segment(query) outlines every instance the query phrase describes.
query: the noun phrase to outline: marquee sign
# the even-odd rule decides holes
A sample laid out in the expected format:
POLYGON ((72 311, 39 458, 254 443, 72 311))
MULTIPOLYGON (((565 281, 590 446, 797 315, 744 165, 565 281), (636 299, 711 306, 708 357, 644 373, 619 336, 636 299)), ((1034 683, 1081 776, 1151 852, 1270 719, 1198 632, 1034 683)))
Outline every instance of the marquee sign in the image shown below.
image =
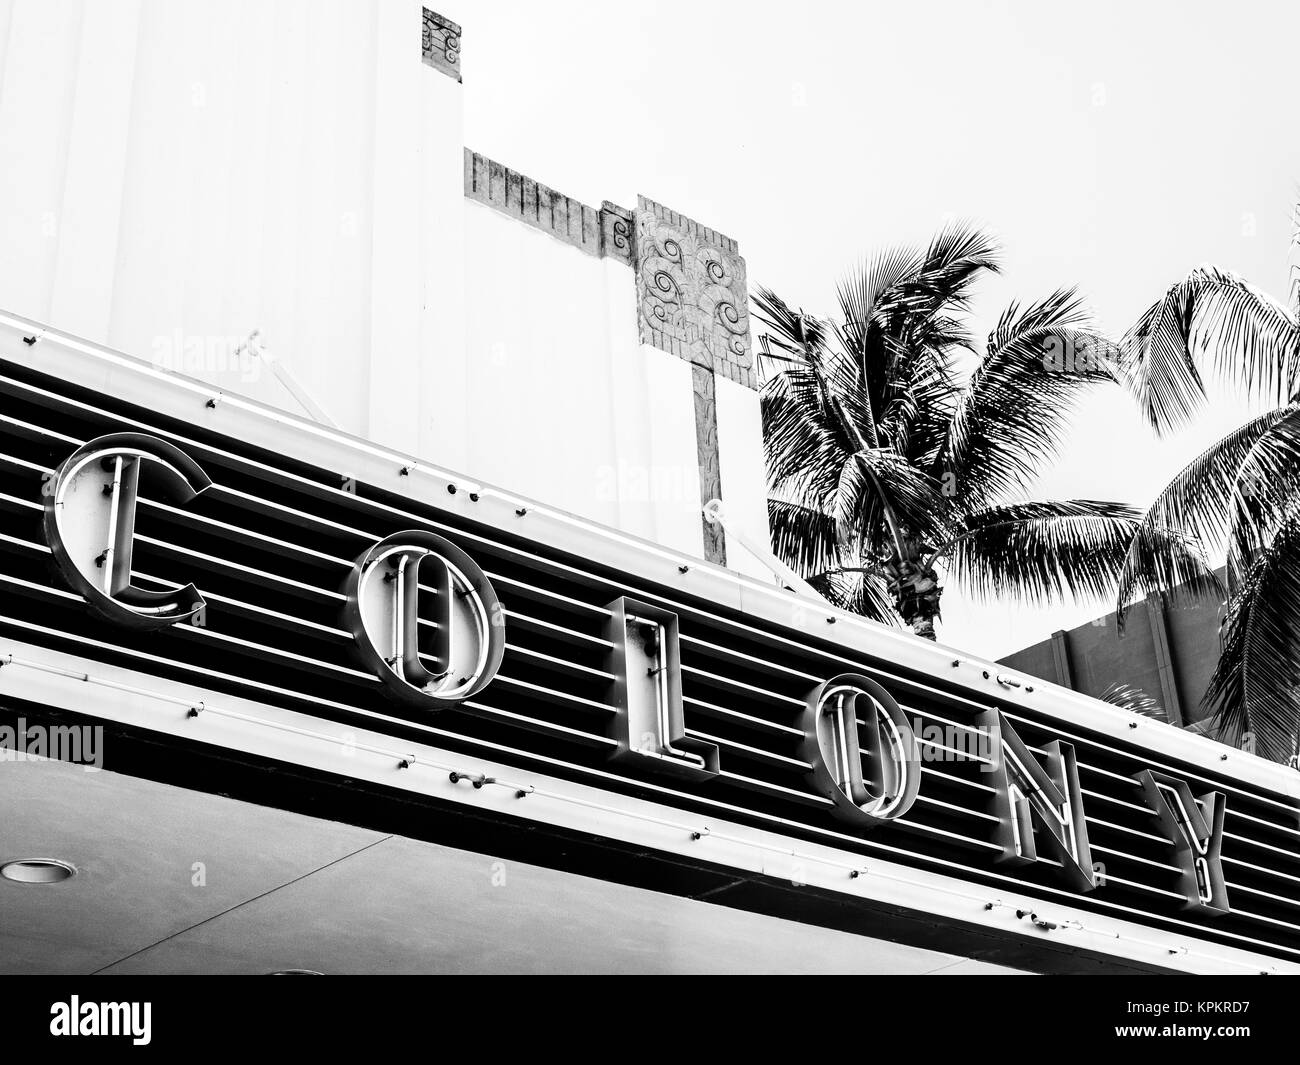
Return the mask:
MULTIPOLYGON (((442 536, 415 528, 390 535, 358 556, 348 576, 341 623, 353 633, 355 660, 376 675, 391 697, 426 712, 461 703, 490 686, 505 655, 505 619, 492 583, 471 557, 442 536)), ((135 512, 142 469, 158 470, 163 495, 182 505, 213 484, 195 459, 163 440, 139 434, 111 434, 78 447, 58 468, 47 496, 45 529, 50 548, 69 587, 109 621, 133 628, 157 628, 192 620, 205 602, 193 583, 174 593, 144 591, 130 584, 135 512), (99 542, 89 530, 99 523, 105 547, 87 563, 99 542)), ((912 809, 922 785, 922 763, 914 729, 889 690, 867 676, 844 673, 815 687, 802 718, 808 784, 832 801, 831 815, 863 831, 897 820, 912 809)), ((610 733, 620 741, 611 758, 641 758, 645 769, 704 783, 722 771, 718 746, 685 735, 678 619, 670 612, 621 597, 612 605, 610 630, 618 696, 610 733)), ((1041 757, 1030 750, 1003 715, 995 711, 983 724, 990 739, 988 784, 1000 829, 1001 861, 1031 865, 1038 857, 1040 840, 1059 862, 1065 881, 1078 892, 1092 891, 1098 884, 1089 845, 1079 775, 1072 744, 1055 739, 1041 757)), ((1142 787, 1169 838, 1168 858, 1181 866, 1187 907, 1223 911, 1228 908, 1220 857, 1226 799, 1220 792, 1194 798, 1186 781, 1143 771, 1142 787)))
POLYGON ((357 721, 510 762, 700 810, 983 883, 1027 890, 1130 919, 1300 959, 1300 817, 1292 800, 1037 712, 960 679, 962 662, 928 673, 628 574, 610 564, 528 539, 525 509, 519 508, 520 534, 509 536, 431 503, 358 484, 350 471, 319 468, 166 420, 112 398, 76 396, 55 379, 5 366, 0 415, 0 632, 343 722, 357 721))

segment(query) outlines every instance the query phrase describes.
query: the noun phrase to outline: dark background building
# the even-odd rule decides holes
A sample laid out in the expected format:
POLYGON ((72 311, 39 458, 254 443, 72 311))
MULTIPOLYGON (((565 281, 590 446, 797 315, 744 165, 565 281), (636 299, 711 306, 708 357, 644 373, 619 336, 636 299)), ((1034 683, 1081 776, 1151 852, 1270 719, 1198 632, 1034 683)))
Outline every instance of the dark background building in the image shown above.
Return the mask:
MULTIPOLYGON (((1184 728, 1202 721, 1208 714, 1202 701, 1220 653, 1220 626, 1224 613, 1224 603, 1209 597, 1178 604, 1156 594, 1130 606, 1121 629, 1114 611, 1070 630, 1058 630, 1049 638, 999 660, 1012 668, 1098 698, 1115 682, 1141 689, 1159 704, 1169 722, 1184 728)), ((1220 581, 1226 581, 1225 571, 1219 570, 1220 581)))

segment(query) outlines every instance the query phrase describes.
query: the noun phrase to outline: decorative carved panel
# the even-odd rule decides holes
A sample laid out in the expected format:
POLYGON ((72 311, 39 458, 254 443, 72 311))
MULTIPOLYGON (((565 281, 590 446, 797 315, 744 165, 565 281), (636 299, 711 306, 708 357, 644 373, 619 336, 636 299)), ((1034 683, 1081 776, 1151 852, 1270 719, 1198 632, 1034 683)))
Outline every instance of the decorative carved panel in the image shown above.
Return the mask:
POLYGON ((603 201, 600 214, 602 237, 602 255, 635 266, 635 237, 636 225, 634 213, 609 201, 603 201))
POLYGON ((423 62, 459 82, 462 80, 460 69, 460 51, 462 31, 459 25, 425 8, 423 12, 422 54, 423 62))
POLYGON ((636 261, 640 340, 750 387, 756 387, 750 336, 745 263, 735 241, 644 197, 638 197, 636 261))

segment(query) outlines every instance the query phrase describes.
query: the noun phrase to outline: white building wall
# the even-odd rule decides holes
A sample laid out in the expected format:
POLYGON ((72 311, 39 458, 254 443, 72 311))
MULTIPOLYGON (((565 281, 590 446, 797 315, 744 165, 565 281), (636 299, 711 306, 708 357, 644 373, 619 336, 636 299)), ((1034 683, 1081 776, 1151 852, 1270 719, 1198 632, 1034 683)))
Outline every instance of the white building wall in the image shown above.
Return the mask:
MULTIPOLYGON (((701 554, 700 482, 689 362, 639 342, 634 270, 626 262, 598 256, 465 197, 462 84, 420 60, 420 0, 114 0, 0 0, 0 307, 299 414, 303 408, 265 365, 234 352, 255 327, 267 349, 341 429, 691 553, 701 554)), ((748 501, 762 459, 753 418, 754 393, 720 380, 720 460, 756 529, 766 520, 748 501)))
MULTIPOLYGON (((719 376, 716 382, 717 414, 721 484, 728 517, 750 539, 766 546, 768 538, 767 499, 765 465, 762 453, 762 428, 759 393, 719 376)), ((730 568, 760 578, 771 578, 771 571, 732 536, 728 540, 727 562, 730 568)))
POLYGON ((482 204, 466 200, 467 430, 465 464, 477 478, 532 495, 560 508, 691 553, 701 553, 700 493, 689 363, 639 342, 631 271, 625 264, 594 256, 482 204))
POLYGON ((83 0, 2 0, 0 25, 7 25, 0 60, 0 291, 5 308, 300 413, 300 406, 263 366, 233 361, 233 348, 256 327, 267 346, 340 427, 401 448, 419 447, 421 347, 457 338, 464 297, 453 276, 461 270, 461 86, 420 63, 420 3, 405 0, 377 5, 354 0, 218 3, 207 0, 152 0, 109 4, 83 0), (450 234, 452 248, 430 248, 423 237, 434 229, 450 234), (437 298, 429 301, 422 280, 437 280, 437 298))

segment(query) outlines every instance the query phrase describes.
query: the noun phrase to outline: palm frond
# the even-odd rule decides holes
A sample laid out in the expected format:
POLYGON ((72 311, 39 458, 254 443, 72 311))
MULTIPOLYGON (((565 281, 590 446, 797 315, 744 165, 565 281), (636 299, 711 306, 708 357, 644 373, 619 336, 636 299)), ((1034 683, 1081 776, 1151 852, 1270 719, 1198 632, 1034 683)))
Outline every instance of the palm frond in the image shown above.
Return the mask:
MULTIPOLYGON (((1233 542, 1229 562, 1234 570, 1268 540, 1293 492, 1293 482, 1300 465, 1300 405, 1290 405, 1255 417, 1206 449, 1174 477, 1150 505, 1142 524, 1148 530, 1173 529, 1211 549, 1223 543, 1231 532, 1233 542)), ((1135 550, 1126 561, 1120 580, 1119 596, 1126 602, 1137 585, 1178 595, 1178 589, 1162 586, 1157 574, 1139 572, 1144 563, 1155 558, 1135 550)))
POLYGON ((1159 434, 1186 423, 1206 398, 1201 363, 1208 355, 1213 369, 1254 393, 1282 404, 1294 394, 1300 369, 1300 331, 1295 318, 1285 307, 1232 273, 1204 265, 1170 288, 1163 298, 1151 306, 1126 335, 1123 342, 1127 375, 1143 415, 1159 434))
POLYGON ((949 575, 975 596, 1047 602, 1072 597, 1095 597, 1109 594, 1115 587, 1115 576, 1140 525, 1140 511, 1118 503, 1086 500, 1025 502, 987 508, 967 518, 962 535, 948 546, 949 575))
POLYGON ((806 390, 793 387, 789 378, 803 371, 790 371, 770 378, 762 388, 760 407, 769 480, 772 487, 820 499, 831 499, 845 456, 856 450, 853 442, 846 439, 832 411, 806 390))
POLYGON ((840 564, 841 558, 836 537, 835 520, 827 514, 790 502, 774 499, 768 499, 769 523, 774 554, 801 575, 818 573, 835 568, 840 564))
POLYGON ((779 350, 800 360, 805 359, 808 347, 825 344, 824 328, 817 319, 791 307, 777 294, 763 287, 758 287, 752 297, 755 317, 770 329, 769 340, 777 345, 779 350))
POLYGON ((1147 693, 1144 689, 1117 681, 1109 685, 1099 698, 1103 701, 1137 714, 1154 719, 1167 722, 1167 716, 1159 701, 1147 693))
POLYGON ((917 279, 917 285, 937 298, 945 306, 968 307, 973 283, 984 273, 998 273, 1001 267, 1000 245, 991 235, 970 221, 956 220, 948 224, 933 237, 926 251, 917 279))
POLYGON ((1086 306, 1075 289, 1060 289, 1044 299, 1023 308, 1012 302, 990 335, 984 358, 959 396, 938 461, 941 471, 955 475, 958 498, 970 506, 979 506, 1027 488, 1042 467, 1056 455, 1067 419, 1084 391, 1099 382, 1114 381, 1108 362, 1114 344, 1092 329, 1086 306))
POLYGON ((1223 626, 1221 655, 1205 696, 1205 705, 1212 711, 1224 741, 1239 744, 1248 732, 1253 736, 1255 753, 1275 761, 1285 761, 1294 754, 1298 715, 1297 684, 1300 680, 1300 509, 1295 509, 1283 521, 1271 543, 1255 558, 1232 600, 1223 626))
POLYGON ((1125 624, 1128 606, 1139 597, 1155 593, 1165 596, 1173 605, 1182 605, 1212 596, 1222 598, 1225 591, 1218 576, 1210 565, 1201 540, 1179 530, 1138 522, 1119 569, 1116 594, 1117 625, 1121 630, 1125 624))
POLYGON ((922 266, 922 257, 915 249, 904 247, 887 248, 872 258, 864 261, 839 282, 837 293, 845 330, 846 347, 861 347, 864 334, 872 323, 879 325, 882 318, 900 312, 909 313, 915 308, 904 304, 904 290, 922 266))
POLYGON ((1297 476, 1300 472, 1300 403, 1293 403, 1272 413, 1276 418, 1259 437, 1245 456, 1232 488, 1228 567, 1231 580, 1235 582, 1258 552, 1270 543, 1295 501, 1297 476))
POLYGON ((948 510, 938 484, 896 451, 884 449, 865 449, 856 453, 846 462, 835 507, 836 518, 843 532, 857 532, 860 528, 853 515, 865 513, 866 493, 876 491, 887 500, 896 518, 912 533, 929 543, 940 543, 948 534, 945 518, 948 510))
POLYGON ((832 571, 813 575, 807 578, 809 585, 829 602, 842 609, 892 627, 905 627, 897 611, 884 579, 879 573, 872 571, 832 571))

